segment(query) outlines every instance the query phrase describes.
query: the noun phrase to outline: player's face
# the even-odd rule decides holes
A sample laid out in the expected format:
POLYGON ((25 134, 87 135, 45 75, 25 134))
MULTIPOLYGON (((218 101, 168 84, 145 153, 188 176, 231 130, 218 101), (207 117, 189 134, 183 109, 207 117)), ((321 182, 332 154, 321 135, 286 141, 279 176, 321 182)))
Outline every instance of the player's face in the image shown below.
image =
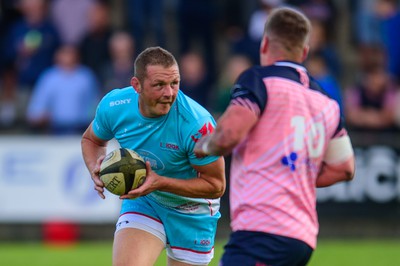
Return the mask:
POLYGON ((179 89, 180 76, 179 69, 177 65, 167 68, 160 65, 151 65, 147 67, 147 75, 139 89, 136 90, 140 93, 139 107, 143 116, 148 117, 158 117, 167 114, 175 100, 179 89))

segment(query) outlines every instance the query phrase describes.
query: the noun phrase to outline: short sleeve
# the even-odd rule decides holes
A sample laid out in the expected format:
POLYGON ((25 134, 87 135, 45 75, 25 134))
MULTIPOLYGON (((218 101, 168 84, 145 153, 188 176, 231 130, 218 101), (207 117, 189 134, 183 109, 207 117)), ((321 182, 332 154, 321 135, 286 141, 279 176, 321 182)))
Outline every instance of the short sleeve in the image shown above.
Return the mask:
POLYGON ((199 140, 201 138, 213 132, 216 126, 216 123, 212 116, 206 116, 208 117, 203 117, 199 119, 193 124, 189 127, 186 133, 185 142, 185 147, 188 154, 188 158, 191 164, 196 165, 205 165, 213 162, 217 160, 220 156, 208 156, 201 158, 196 157, 193 151, 195 145, 199 140))
POLYGON ((108 99, 107 101, 108 93, 100 102, 97 107, 95 117, 93 121, 93 130, 96 136, 104 140, 109 140, 113 138, 114 136, 112 130, 110 126, 110 122, 107 110, 108 110, 108 101, 109 103, 108 99))
POLYGON ((263 112, 266 107, 267 101, 267 91, 264 83, 262 78, 256 68, 253 67, 247 70, 240 75, 232 89, 231 94, 231 104, 238 104, 250 107, 252 109, 259 109, 255 113, 259 114, 263 112), (253 107, 256 106, 256 108, 253 107))

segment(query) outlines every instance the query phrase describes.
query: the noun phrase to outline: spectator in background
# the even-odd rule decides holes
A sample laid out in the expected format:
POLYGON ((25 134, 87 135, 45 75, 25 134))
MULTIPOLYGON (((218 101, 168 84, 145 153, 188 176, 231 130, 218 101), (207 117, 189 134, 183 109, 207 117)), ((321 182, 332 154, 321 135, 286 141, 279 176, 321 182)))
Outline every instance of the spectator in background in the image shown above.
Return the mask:
POLYGON ((126 19, 129 27, 136 42, 136 47, 135 53, 144 49, 146 41, 152 32, 154 35, 154 41, 151 46, 160 46, 165 47, 166 42, 165 38, 164 17, 164 12, 165 8, 164 4, 164 0, 124 0, 124 5, 126 13, 126 19))
POLYGON ((311 22, 312 26, 312 30, 309 43, 310 47, 310 53, 317 54, 322 57, 325 62, 327 68, 331 75, 332 75, 336 78, 339 78, 341 74, 341 65, 340 58, 338 54, 334 44, 329 39, 327 34, 328 30, 327 26, 321 21, 314 18, 311 22))
POLYGON ((100 97, 99 92, 99 85, 93 72, 88 68, 79 64, 79 56, 77 48, 69 45, 65 45, 58 50, 55 56, 55 60, 56 64, 41 75, 39 80, 34 89, 29 104, 26 116, 29 124, 34 131, 55 134, 82 134, 94 115, 96 106, 100 97))
POLYGON ((347 125, 354 130, 379 130, 377 131, 393 130, 395 126, 395 109, 398 104, 396 101, 398 93, 398 86, 390 77, 385 68, 382 64, 377 64, 373 65, 370 65, 362 71, 359 81, 353 86, 345 90, 345 110, 347 125))
POLYGON ((325 58, 321 53, 310 53, 305 63, 306 66, 310 74, 314 77, 317 82, 331 98, 335 99, 338 102, 341 112, 342 117, 344 113, 342 98, 342 92, 338 82, 335 76, 331 73, 325 58))
POLYGON ((396 0, 377 0, 377 2, 375 10, 380 20, 381 26, 381 30, 383 43, 387 54, 387 67, 390 74, 398 81, 400 81, 400 35, 399 31, 400 27, 400 11, 399 2, 396 0))
POLYGON ((89 26, 88 21, 88 14, 90 9, 93 5, 96 0, 52 0, 51 3, 51 17, 60 34, 62 42, 68 44, 72 44, 77 45, 81 40, 88 30, 89 26))
POLYGON ((353 0, 348 2, 348 6, 351 13, 350 15, 351 21, 351 34, 350 38, 354 43, 356 47, 361 47, 367 44, 367 46, 380 44, 382 42, 381 37, 380 31, 379 20, 376 15, 375 11, 376 5, 377 0, 353 0))
POLYGON ((387 58, 386 66, 390 74, 400 82, 400 34, 397 34, 398 30, 400 27, 400 13, 399 2, 396 0, 358 0, 349 4, 354 15, 352 16, 355 26, 353 27, 352 36, 355 36, 355 43, 356 49, 361 49, 367 51, 374 47, 380 46, 384 47, 387 58))
MULTIPOLYGON (((336 29, 337 9, 335 4, 335 0, 301 0, 303 1, 298 1, 297 5, 311 20, 313 19, 321 21, 325 26, 330 26, 330 33, 334 34, 336 29)), ((329 38, 333 38, 335 36, 330 34, 329 38)))
POLYGON ((215 46, 215 30, 217 14, 217 8, 214 0, 178 0, 177 9, 177 16, 180 56, 188 53, 196 48, 200 48, 200 51, 205 58, 206 66, 210 76, 210 79, 214 80, 216 73, 215 46))
POLYGON ((0 2, 0 128, 11 128, 16 121, 15 98, 15 88, 17 87, 14 68, 12 60, 8 56, 6 52, 7 40, 6 38, 10 29, 11 25, 13 25, 15 21, 19 20, 21 16, 16 1, 12 0, 4 0, 0 2))
POLYGON ((232 42, 232 53, 243 54, 247 56, 251 59, 253 63, 258 64, 259 62, 259 56, 258 49, 260 45, 264 30, 264 25, 267 18, 272 9, 277 7, 283 5, 284 0, 259 0, 258 7, 252 13, 250 17, 247 30, 242 37, 232 42))
POLYGON ((135 48, 135 41, 132 36, 128 32, 120 31, 113 34, 110 40, 109 47, 111 59, 108 63, 104 65, 101 75, 102 80, 103 94, 107 93, 110 90, 117 88, 122 88, 126 87, 126 84, 129 83, 133 73, 134 73, 134 65, 133 61, 135 48))
POLYGON ((89 26, 88 31, 79 45, 80 52, 82 63, 91 68, 95 73, 98 79, 101 80, 101 74, 102 68, 106 63, 110 61, 109 44, 113 31, 110 18, 110 5, 103 1, 96 1, 94 5, 89 9, 88 20, 89 26))
POLYGON ((22 18, 11 26, 7 40, 7 47, 5 48, 10 59, 14 62, 18 77, 19 85, 22 86, 32 87, 35 83, 38 77, 43 70, 52 65, 52 60, 54 53, 60 44, 60 37, 58 32, 53 23, 49 20, 48 13, 48 2, 45 0, 21 0, 20 7, 22 14, 22 18))
POLYGON ((218 118, 226 109, 230 101, 230 97, 231 89, 234 84, 236 80, 242 72, 252 66, 252 60, 247 56, 239 54, 231 55, 227 60, 226 66, 217 85, 216 91, 212 94, 210 106, 213 114, 215 118, 218 118))
POLYGON ((30 92, 42 71, 51 66, 53 62, 52 59, 54 54, 60 43, 60 37, 55 27, 49 19, 48 14, 48 1, 44 0, 21 0, 18 4, 22 17, 16 21, 11 25, 6 37, 4 50, 5 60, 8 64, 7 75, 7 90, 9 91, 10 99, 8 99, 8 116, 12 119, 18 119, 19 116, 25 113, 26 102, 29 97, 30 92))
POLYGON ((190 52, 185 54, 180 58, 179 62, 181 73, 180 89, 188 96, 196 101, 204 107, 208 107, 208 102, 210 95, 210 93, 213 83, 209 75, 209 73, 204 60, 200 53, 194 52, 190 52))

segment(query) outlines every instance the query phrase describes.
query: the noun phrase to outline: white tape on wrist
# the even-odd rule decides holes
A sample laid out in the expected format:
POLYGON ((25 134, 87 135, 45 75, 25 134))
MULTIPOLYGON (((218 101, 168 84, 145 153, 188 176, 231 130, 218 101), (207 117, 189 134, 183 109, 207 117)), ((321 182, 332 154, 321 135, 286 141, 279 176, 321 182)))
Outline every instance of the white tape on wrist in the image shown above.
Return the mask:
POLYGON ((339 138, 332 139, 328 145, 327 151, 324 158, 324 161, 329 164, 336 164, 341 163, 345 161, 351 157, 354 153, 349 136, 343 136, 339 138))
POLYGON ((202 145, 202 150, 205 154, 209 155, 210 153, 209 147, 210 139, 211 138, 207 138, 203 144, 202 145))

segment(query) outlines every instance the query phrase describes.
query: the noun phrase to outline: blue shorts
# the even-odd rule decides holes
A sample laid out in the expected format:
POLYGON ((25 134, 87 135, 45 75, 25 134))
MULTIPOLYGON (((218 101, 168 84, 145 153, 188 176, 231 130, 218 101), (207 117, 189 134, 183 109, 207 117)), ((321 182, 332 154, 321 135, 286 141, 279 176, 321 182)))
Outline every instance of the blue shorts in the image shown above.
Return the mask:
POLYGON ((306 265, 312 255, 313 249, 302 241, 296 239, 270 234, 260 232, 242 231, 238 231, 232 233, 228 242, 225 247, 225 251, 221 260, 220 266, 253 266, 257 265, 268 266, 302 266, 306 265))
POLYGON ((170 208, 166 208, 148 197, 144 196, 131 200, 123 200, 120 216, 116 226, 116 231, 126 228, 137 228, 151 233, 159 238, 165 243, 168 256, 176 260, 192 264, 204 265, 209 263, 213 257, 214 253, 214 243, 218 220, 221 216, 219 211, 214 216, 183 213, 170 208))

